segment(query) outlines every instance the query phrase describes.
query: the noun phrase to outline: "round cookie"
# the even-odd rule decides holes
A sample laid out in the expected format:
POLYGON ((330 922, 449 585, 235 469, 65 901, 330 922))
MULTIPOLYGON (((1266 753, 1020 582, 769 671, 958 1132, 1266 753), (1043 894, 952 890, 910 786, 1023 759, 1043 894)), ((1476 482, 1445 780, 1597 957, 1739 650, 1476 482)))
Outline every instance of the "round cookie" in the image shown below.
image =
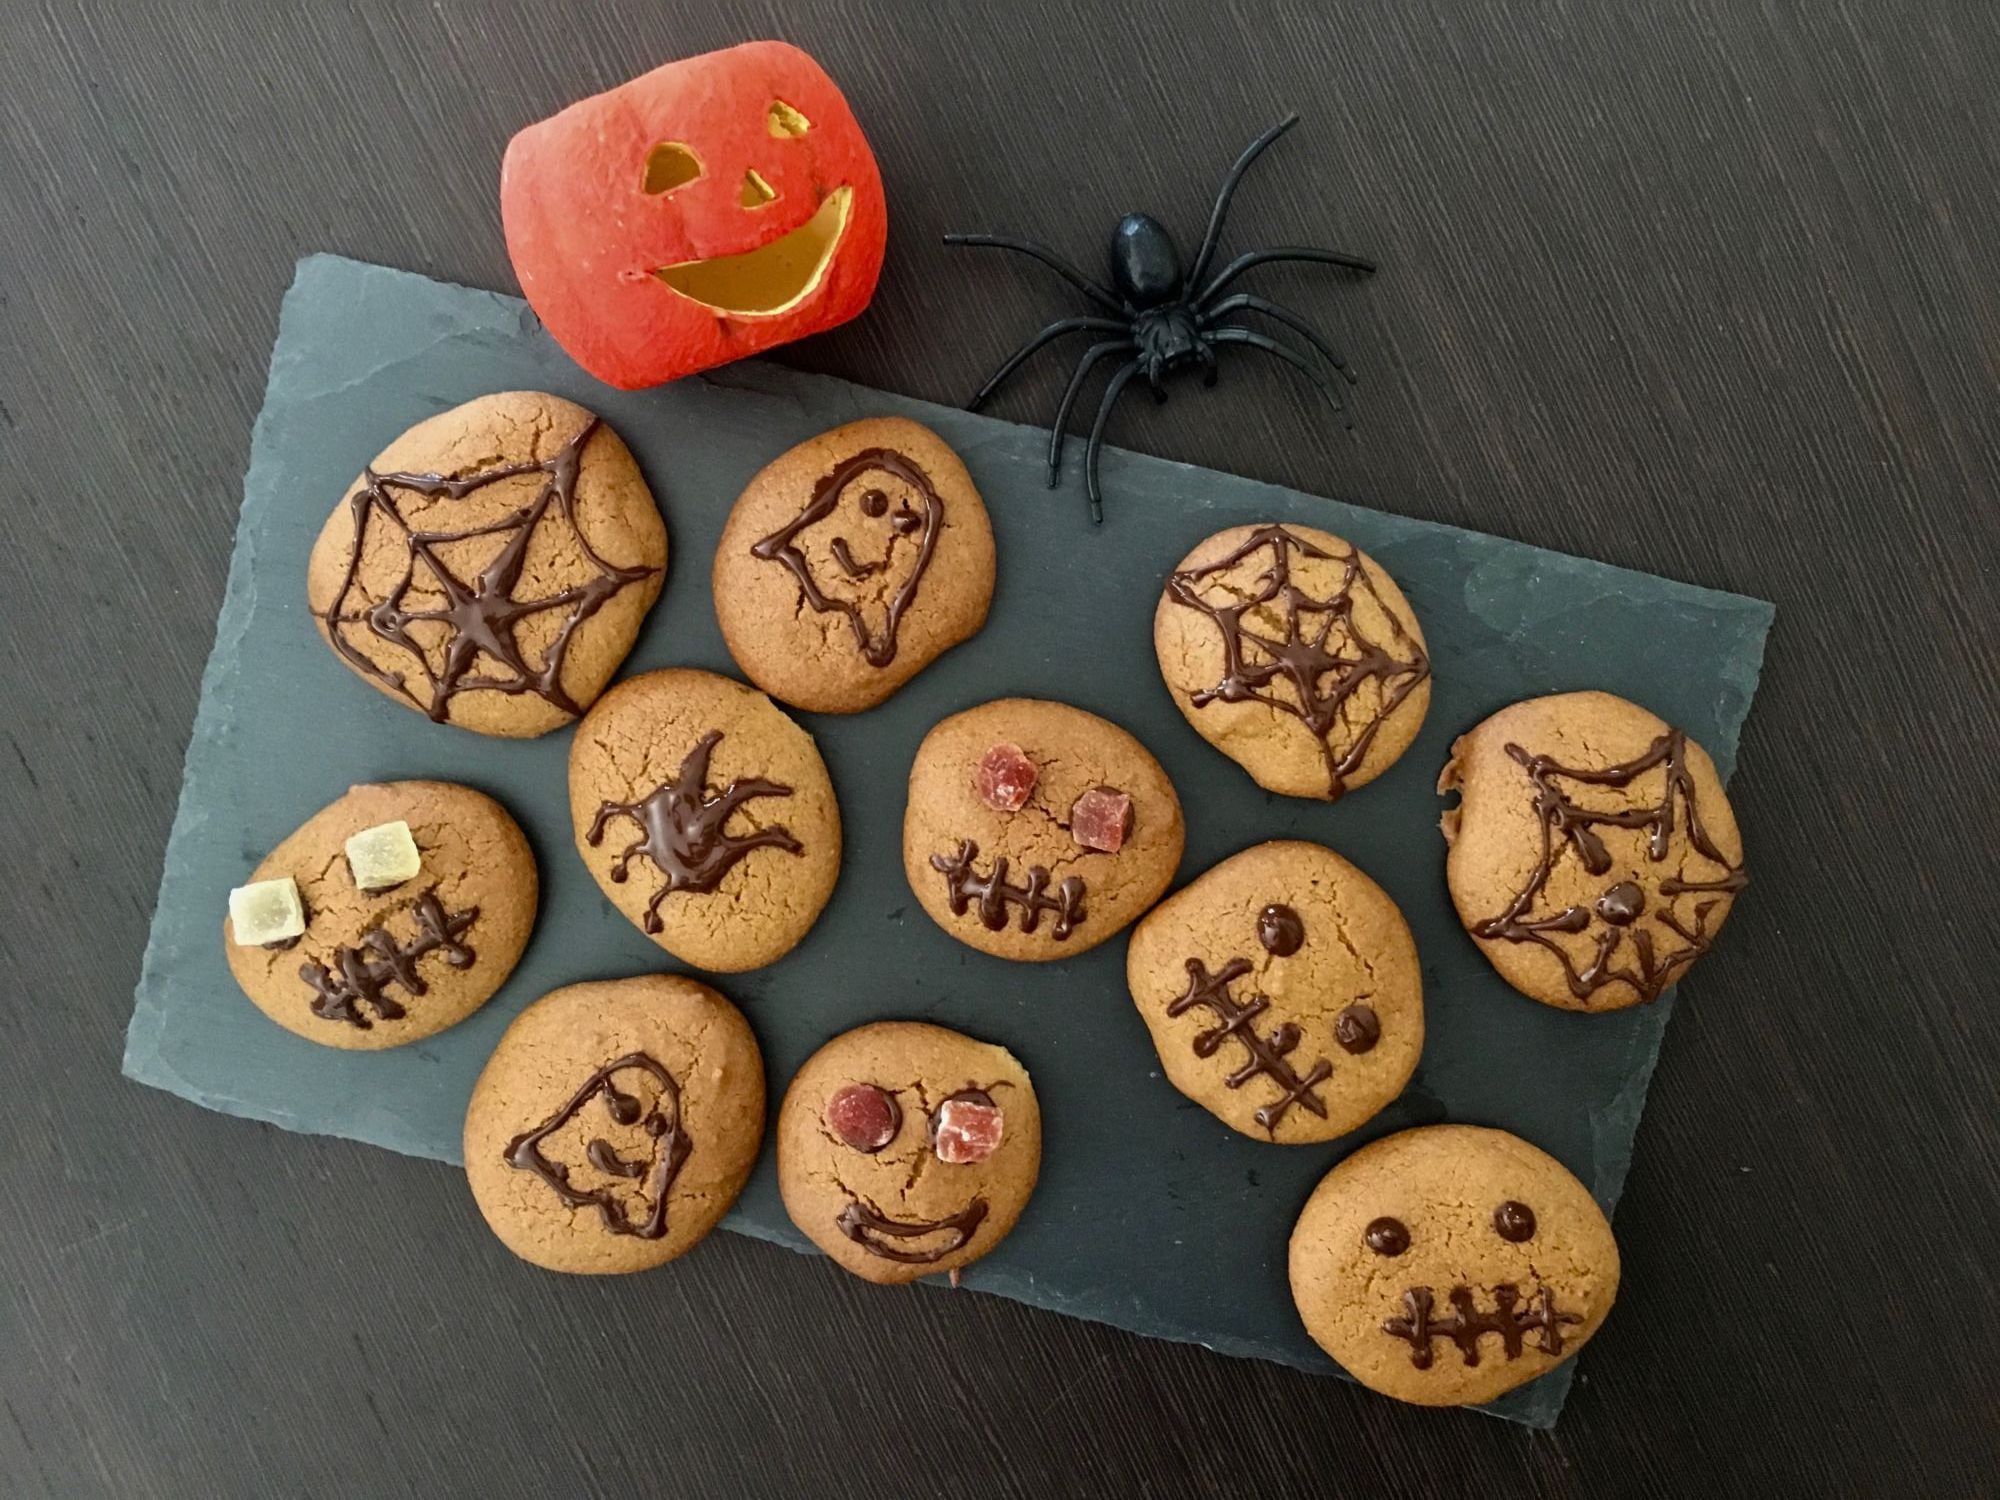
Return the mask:
POLYGON ((569 768, 570 801, 578 852, 611 902, 669 953, 705 969, 730 973, 772 963, 804 938, 832 893, 840 869, 841 827, 833 787, 812 738, 759 692, 728 678, 690 668, 646 673, 619 683, 592 708, 573 740, 569 768))
POLYGON ((765 1101, 763 1064, 754 1036, 740 1012, 716 991, 687 977, 653 975, 561 987, 529 1006, 506 1030, 475 1085, 464 1124, 464 1154, 468 1181, 478 1207, 497 1236, 518 1256, 546 1269, 587 1274, 623 1274, 663 1264, 693 1247, 720 1222, 749 1177, 762 1143, 765 1101))
POLYGON ((1223 861, 1148 913, 1133 932, 1127 955, 1127 985, 1149 1030, 1169 1082, 1222 1121, 1246 1135, 1288 1145, 1327 1140, 1353 1130, 1398 1096, 1416 1067, 1425 1036, 1421 978, 1415 942, 1395 901, 1363 872, 1330 850, 1304 841, 1276 841, 1255 846, 1223 861))
POLYGON ((1604 692, 1577 692, 1526 700, 1500 711, 1457 740, 1438 783, 1439 793, 1459 792, 1460 804, 1444 813, 1448 883, 1460 920, 1508 984, 1544 1004, 1575 1010, 1606 1011, 1652 1000, 1682 977, 1715 938, 1746 881, 1743 841, 1713 763, 1700 746, 1647 710, 1604 692))
POLYGON ((747 676, 772 696, 807 711, 847 714, 881 702, 943 652, 974 635, 984 624, 993 591, 995 562, 992 529, 982 500, 958 455, 930 429, 904 418, 878 418, 852 423, 819 435, 783 453, 755 476, 734 505, 715 554, 712 579, 717 616, 732 655, 747 676))
POLYGON ((1003 698, 941 720, 919 745, 911 772, 903 838, 905 873, 924 910, 953 937, 986 953, 1017 960, 1050 960, 1086 951, 1128 925, 1158 899, 1178 868, 1185 840, 1179 799, 1161 766, 1134 737, 1104 719, 1058 702, 1003 698))
POLYGON ((1285 795, 1332 800, 1376 778, 1402 754, 1420 730, 1430 698, 1430 664, 1419 623, 1396 583, 1368 556, 1338 537, 1305 526, 1271 524, 1231 528, 1197 544, 1169 578, 1156 611, 1154 641, 1163 676, 1175 705, 1199 734, 1245 768, 1261 787, 1285 795))
POLYGON ((296 886, 306 925, 299 938, 268 946, 238 944, 232 919, 224 917, 223 938, 228 965, 245 994, 272 1020, 307 1039, 340 1049, 377 1050, 422 1040, 466 1018, 498 990, 517 964, 536 917, 538 872, 525 836, 503 807, 481 792, 446 782, 415 780, 356 786, 287 836, 256 868, 245 884, 290 879, 296 886), (357 886, 346 856, 347 841, 365 830, 399 822, 407 824, 421 862, 415 875, 392 888, 370 891, 357 886))
POLYGON ((787 1092, 778 1117, 778 1182, 787 1212, 801 1231, 843 1268, 873 1283, 902 1283, 963 1267, 984 1256, 1011 1231, 1037 1181, 1041 1146, 1040 1110, 1026 1070, 1007 1050, 931 1024, 882 1021, 849 1031, 824 1044, 799 1070, 787 1092))
POLYGON ((320 632, 347 667, 384 694, 434 719, 498 737, 536 736, 579 717, 613 677, 662 587, 668 544, 660 512, 631 453, 609 426, 580 406, 542 392, 507 392, 480 398, 420 422, 385 448, 347 491, 319 534, 308 563, 308 602, 320 632))
POLYGON ((1545 1373, 1580 1349, 1607 1316, 1617 1292, 1621 1263, 1610 1225, 1585 1186, 1552 1157, 1506 1131, 1440 1124, 1401 1132, 1356 1151, 1322 1179, 1302 1210, 1289 1244, 1292 1295, 1309 1335, 1356 1379, 1378 1392, 1415 1404, 1436 1406, 1484 1403, 1545 1373))

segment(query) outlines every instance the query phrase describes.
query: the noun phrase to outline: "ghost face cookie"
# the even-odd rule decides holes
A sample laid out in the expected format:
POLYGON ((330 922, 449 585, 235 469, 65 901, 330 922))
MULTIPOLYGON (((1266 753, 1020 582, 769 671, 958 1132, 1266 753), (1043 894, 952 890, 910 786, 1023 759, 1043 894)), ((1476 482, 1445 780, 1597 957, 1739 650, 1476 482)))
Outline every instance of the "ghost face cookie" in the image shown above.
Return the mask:
POLYGON ((1480 1404, 1541 1375, 1582 1348, 1610 1310, 1619 1282, 1619 1255, 1609 1224, 1584 1185, 1547 1154, 1504 1131, 1444 1124, 1403 1132, 1366 1146, 1335 1167, 1311 1194, 1291 1236, 1289 1263, 1293 1297, 1310 1336, 1355 1378, 1383 1394, 1420 1405, 1480 1404))
POLYGON ((560 988, 531 1005, 507 1029, 474 1087, 464 1127, 464 1156, 469 1185, 482 1215, 507 1247, 526 1261, 556 1271, 602 1274, 642 1271, 673 1259, 700 1241, 720 1221, 746 1182, 762 1142, 765 1094, 761 1056, 744 1017, 715 990, 683 976, 646 976, 560 988))
POLYGON ((1421 1055, 1424 1032, 1420 969, 1412 935, 1394 901, 1359 869, 1328 849, 1302 841, 1260 844, 1220 863, 1150 912, 1134 931, 1127 953, 1127 982, 1170 1083, 1225 1123, 1254 1138, 1289 1144, 1328 1140, 1356 1128, 1400 1094, 1421 1055))
POLYGON ((1042 1140, 1038 1104, 1026 1071, 1007 1050, 934 1025, 883 1021, 835 1037, 804 1064, 788 1090, 778 1120, 778 1181, 787 1212, 802 1232, 845 1269, 873 1283, 900 1283, 964 1267, 988 1253, 1014 1226, 1036 1184, 1042 1140))
POLYGON ((1643 708, 1607 693, 1582 692, 1525 700, 1495 714, 1456 742, 1437 786, 1461 800, 1443 815, 1448 882, 1461 922, 1505 980, 1532 999, 1567 1009, 1605 1011, 1651 1001, 1682 977, 1718 934, 1746 880, 1742 838, 1713 764, 1703 748, 1643 708))
POLYGON ((918 747, 911 773, 903 841, 906 875, 922 907, 951 936, 990 955, 1021 960, 1053 960, 1085 951, 1123 928, 1159 899, 1178 866, 1185 838, 1179 800, 1163 769, 1136 739, 1108 721, 1061 703, 1005 698, 962 712, 939 723, 918 747))
POLYGON ((434 720, 502 737, 536 736, 579 717, 610 680, 661 589, 668 546, 659 510, 628 448, 608 426, 584 408, 545 393, 513 392, 484 397, 420 422, 378 455, 338 503, 311 550, 307 594, 318 628, 344 665, 382 693, 434 720))
POLYGON ((978 632, 985 620, 994 584, 994 543, 985 507, 961 460, 934 432, 905 418, 860 421, 822 434, 780 456, 754 478, 735 504, 714 558, 712 582, 717 614, 730 651, 747 676, 774 697, 808 711, 847 713, 877 705, 940 654, 978 632))
POLYGON ((797 945, 816 920, 837 881, 841 847, 840 820, 831 783, 812 738, 756 690, 713 673, 676 669, 643 674, 620 683, 595 706, 578 731, 570 753, 570 799, 578 852, 608 898, 662 948, 701 968, 731 973, 770 963, 797 945))
POLYGON ((307 1039, 342 1049, 384 1049, 430 1037, 476 1011, 508 979, 525 946, 536 915, 537 867, 521 830, 498 802, 470 788, 432 780, 360 785, 315 815, 278 845, 231 895, 222 934, 229 967, 247 996, 272 1020, 307 1039))
POLYGON ((1376 778, 1402 754, 1420 729, 1429 701, 1430 662, 1416 617, 1394 581, 1364 553, 1336 536, 1299 525, 1233 527, 1201 542, 1169 577, 1156 611, 1154 639, 1163 677, 1176 706, 1198 733, 1245 768, 1261 787, 1285 795, 1332 800, 1376 778))

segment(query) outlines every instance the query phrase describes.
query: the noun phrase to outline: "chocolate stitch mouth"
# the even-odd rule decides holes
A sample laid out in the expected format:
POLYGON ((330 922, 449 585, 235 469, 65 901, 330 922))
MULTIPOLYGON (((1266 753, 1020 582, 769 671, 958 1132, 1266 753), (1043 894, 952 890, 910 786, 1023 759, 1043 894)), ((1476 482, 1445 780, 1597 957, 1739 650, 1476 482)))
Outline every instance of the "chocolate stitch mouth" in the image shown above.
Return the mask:
POLYGON ((1535 1347, 1552 1358, 1563 1354, 1562 1324, 1581 1324, 1581 1315, 1557 1309, 1551 1288, 1541 1286, 1529 1301, 1522 1304, 1518 1285, 1500 1282, 1490 1290, 1494 1306, 1491 1312, 1479 1310, 1472 1288, 1454 1285, 1447 1297, 1454 1311, 1441 1317, 1433 1315, 1433 1290, 1427 1286, 1410 1287, 1403 1295, 1404 1314, 1383 1320, 1382 1332, 1411 1344, 1411 1365, 1420 1370, 1431 1368, 1434 1358, 1431 1342, 1437 1338, 1449 1339, 1459 1347, 1465 1367, 1476 1367, 1480 1362, 1478 1344, 1483 1334, 1499 1334, 1509 1361, 1522 1355, 1527 1333, 1538 1331, 1542 1334, 1535 1347))
POLYGON ((858 1201, 850 1201, 835 1221, 842 1234, 877 1257, 908 1264, 929 1264, 957 1251, 968 1244, 990 1210, 985 1198, 975 1198, 959 1214, 933 1221, 897 1221, 858 1201), (951 1234, 950 1242, 928 1250, 905 1249, 892 1244, 880 1244, 876 1237, 892 1240, 912 1240, 939 1232, 951 1234))

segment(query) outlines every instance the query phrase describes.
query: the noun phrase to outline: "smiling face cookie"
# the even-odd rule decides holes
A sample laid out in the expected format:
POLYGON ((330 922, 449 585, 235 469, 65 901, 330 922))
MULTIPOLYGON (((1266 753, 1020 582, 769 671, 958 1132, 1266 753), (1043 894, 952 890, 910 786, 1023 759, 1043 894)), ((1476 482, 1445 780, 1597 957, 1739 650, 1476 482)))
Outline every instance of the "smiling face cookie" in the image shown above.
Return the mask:
POLYGON ((935 432, 904 418, 857 422, 820 435, 778 457, 754 478, 736 503, 715 554, 712 583, 718 618, 733 657, 759 686, 783 701, 815 712, 853 712, 877 704, 944 651, 973 635, 984 623, 993 588, 995 547, 985 507, 962 462, 935 432))
POLYGON ((1290 1242, 1290 1277, 1294 1301, 1311 1336, 1357 1380, 1386 1395, 1421 1405, 1476 1405, 1537 1377, 1574 1353, 1597 1331, 1619 1287, 1619 1255, 1608 1222, 1583 1184, 1546 1153, 1503 1131, 1446 1124, 1407 1131, 1371 1144, 1346 1159, 1320 1182, 1299 1217, 1290 1242))
POLYGON ((928 1023, 886 1022, 861 1027, 828 1041, 799 1071, 784 1099, 778 1123, 778 1178, 786 1210, 800 1230, 844 1268, 871 1282, 900 1283, 963 1267, 987 1254, 1010 1230, 1031 1196, 1038 1173, 1041 1138, 1039 1108, 1027 1072, 1007 1050, 928 1023))
POLYGON ((1440 793, 1459 792, 1460 805, 1444 814, 1449 888, 1463 924, 1506 981, 1544 1004, 1579 1010, 1613 1010, 1656 999, 1710 947, 1747 880, 1741 835, 1713 764, 1701 746, 1638 705, 1602 692, 1580 692, 1527 700, 1500 711, 1457 740, 1439 783, 1440 793))

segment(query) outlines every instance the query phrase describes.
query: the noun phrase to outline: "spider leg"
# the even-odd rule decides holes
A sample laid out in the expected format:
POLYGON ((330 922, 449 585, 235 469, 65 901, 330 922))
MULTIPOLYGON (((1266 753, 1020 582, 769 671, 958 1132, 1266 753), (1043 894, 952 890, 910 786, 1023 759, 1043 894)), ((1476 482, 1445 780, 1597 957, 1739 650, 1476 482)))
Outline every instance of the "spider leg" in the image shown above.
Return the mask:
POLYGON ((1029 255, 1051 268, 1109 312, 1128 319, 1132 313, 1108 290, 1090 279, 1051 250, 1035 242, 994 235, 949 233, 944 236, 944 243, 949 246, 1001 248, 1029 255))
POLYGON ((1260 297, 1245 293, 1230 296, 1200 315, 1201 324, 1207 326, 1238 310, 1262 314, 1290 327, 1299 333, 1320 353, 1323 358, 1351 384, 1358 383, 1346 362, 1301 316, 1288 309, 1260 297))
POLYGON ((1202 244, 1185 284, 1198 285, 1216 249, 1231 198, 1250 165, 1272 142, 1298 122, 1299 115, 1292 113, 1252 141, 1240 156, 1225 178, 1216 199, 1202 244))
POLYGON ((1278 262, 1309 262, 1337 265, 1365 274, 1373 274, 1377 268, 1376 262, 1349 253, 1304 246, 1280 246, 1245 253, 1232 260, 1204 287, 1190 299, 1191 306, 1198 312, 1232 280, 1255 265, 1278 262))
POLYGON ((1086 485, 1093 524, 1101 524, 1103 517, 1102 499, 1098 471, 1098 458, 1102 436, 1112 409, 1125 386, 1138 371, 1137 361, 1131 361, 1119 368, 1108 382, 1090 432, 1085 461, 1086 485))
POLYGON ((1008 377, 1036 352, 1059 337, 1079 331, 1119 331, 1126 327, 1124 323, 1105 318, 1081 316, 1061 320, 1047 326, 1010 356, 987 380, 967 404, 967 410, 977 411, 1008 377))
POLYGON ((1207 340, 1197 340, 1196 346, 1198 355, 1203 364, 1203 384, 1205 388, 1213 388, 1217 383, 1219 376, 1219 363, 1213 349, 1207 340))
POLYGON ((1343 414, 1344 424, 1352 431, 1352 420, 1345 420, 1345 409, 1333 384, 1308 358, 1282 343, 1254 331, 1233 324, 1208 331, 1208 337, 1216 343, 1240 344, 1276 355, 1304 373, 1312 380, 1336 412, 1343 414))
POLYGON ((1069 414, 1082 385, 1092 367, 1106 355, 1129 351, 1137 347, 1131 339, 1101 341, 1087 350, 1074 371, 1061 399, 1052 428, 1048 464, 1047 485, 1053 490, 1059 483, 1062 451, 1069 414))

